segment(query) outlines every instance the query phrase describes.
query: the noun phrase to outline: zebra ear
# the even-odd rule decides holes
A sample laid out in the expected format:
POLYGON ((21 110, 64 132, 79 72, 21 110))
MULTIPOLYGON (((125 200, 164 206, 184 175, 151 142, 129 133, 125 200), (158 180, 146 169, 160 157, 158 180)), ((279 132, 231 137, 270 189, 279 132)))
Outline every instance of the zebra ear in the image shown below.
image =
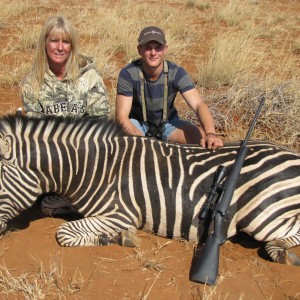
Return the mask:
POLYGON ((3 158, 8 159, 10 158, 12 150, 12 140, 11 136, 7 136, 3 138, 1 135, 0 140, 0 154, 3 158))

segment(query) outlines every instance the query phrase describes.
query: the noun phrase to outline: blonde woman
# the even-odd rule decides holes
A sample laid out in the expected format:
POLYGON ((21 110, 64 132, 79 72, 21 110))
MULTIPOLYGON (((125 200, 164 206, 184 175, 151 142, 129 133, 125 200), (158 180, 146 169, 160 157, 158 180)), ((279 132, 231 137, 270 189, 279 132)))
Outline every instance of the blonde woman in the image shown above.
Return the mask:
POLYGON ((78 37, 71 23, 65 18, 61 16, 52 16, 45 22, 40 35, 37 46, 35 60, 32 69, 23 81, 21 90, 23 103, 27 114, 35 116, 50 115, 64 116, 71 115, 76 115, 83 116, 87 115, 96 116, 108 116, 110 111, 107 93, 103 81, 96 68, 92 58, 79 54, 78 43, 78 37))
MULTIPOLYGON (((66 18, 59 16, 53 16, 48 19, 42 29, 38 42, 35 59, 32 69, 23 81, 21 90, 23 102, 27 115, 32 116, 40 117, 44 115, 67 116, 84 116, 88 115, 93 116, 109 116, 109 104, 106 89, 102 79, 95 67, 93 60, 86 56, 79 54, 77 35, 72 25, 66 18)), ((69 213, 76 213, 74 209, 65 199, 50 192, 49 194, 41 196, 41 209, 45 215, 55 215, 69 213)))

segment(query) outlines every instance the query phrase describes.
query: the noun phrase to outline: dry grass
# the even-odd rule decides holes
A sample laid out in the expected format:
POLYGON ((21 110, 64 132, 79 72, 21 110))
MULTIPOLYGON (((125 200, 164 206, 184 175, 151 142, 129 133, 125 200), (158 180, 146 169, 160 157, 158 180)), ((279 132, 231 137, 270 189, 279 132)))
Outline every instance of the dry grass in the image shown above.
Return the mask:
POLYGON ((141 262, 141 267, 150 270, 160 271, 159 272, 163 271, 166 267, 163 262, 171 257, 169 256, 164 256, 161 254, 161 250, 172 242, 173 241, 168 241, 162 245, 161 246, 158 240, 155 244, 155 245, 156 246, 146 253, 139 248, 139 247, 134 249, 134 260, 141 262))
POLYGON ((264 55, 256 50, 257 37, 247 32, 240 32, 230 31, 225 33, 222 33, 213 39, 211 49, 209 50, 208 59, 205 61, 198 61, 197 68, 198 66, 198 81, 199 85, 208 89, 218 88, 222 86, 234 85, 236 83, 244 83, 257 72, 265 59, 264 55))
POLYGON ((265 106, 262 111, 256 126, 252 137, 253 139, 268 140, 296 149, 300 150, 300 126, 295 120, 299 120, 300 105, 299 82, 297 79, 274 86, 268 87, 260 85, 255 82, 250 83, 244 86, 233 85, 224 95, 216 94, 211 96, 209 100, 218 125, 226 134, 226 140, 239 140, 244 138, 250 123, 254 115, 259 103, 260 95, 266 94, 266 99, 265 106))
POLYGON ((11 17, 22 15, 25 11, 29 9, 29 1, 18 1, 17 5, 13 4, 11 1, 7 0, 3 0, 1 4, 0 19, 4 21, 5 23, 11 17))
POLYGON ((86 283, 86 280, 82 278, 81 274, 77 270, 74 275, 66 280, 62 259, 58 258, 53 258, 50 263, 49 268, 45 268, 42 262, 36 262, 37 266, 32 273, 21 273, 16 270, 9 270, 6 266, 4 260, 0 266, 0 286, 1 294, 5 295, 8 297, 14 296, 15 297, 22 297, 22 299, 35 300, 44 299, 50 296, 56 299, 63 299, 67 295, 71 295, 80 292, 80 291, 86 283))
MULTIPOLYGON (((146 281, 142 291, 139 292, 139 298, 144 300, 148 299, 152 289, 159 278, 162 272, 167 269, 167 265, 164 262, 172 257, 168 256, 165 256, 162 250, 174 241, 168 241, 161 245, 158 238, 151 249, 146 251, 139 247, 133 249, 133 252, 128 255, 123 259, 119 260, 109 258, 101 257, 93 257, 93 262, 95 266, 95 272, 100 274, 107 273, 104 266, 106 264, 118 264, 127 262, 127 267, 123 268, 123 271, 129 272, 138 271, 144 272, 149 270, 153 277, 150 278, 146 281)), ((176 282, 175 278, 171 278, 170 282, 167 286, 171 285, 176 288, 176 282)))
POLYGON ((224 5, 221 9, 216 11, 214 18, 218 21, 224 22, 229 26, 235 26, 240 24, 244 24, 245 20, 252 22, 255 18, 256 17, 258 8, 255 6, 258 4, 257 1, 239 0, 229 0, 227 4, 224 5))
MULTIPOLYGON (((186 67, 207 99, 217 117, 217 124, 220 131, 225 133, 228 140, 233 140, 242 136, 244 132, 235 132, 234 128, 241 128, 235 122, 240 122, 243 129, 246 128, 253 111, 246 109, 253 103, 260 93, 265 92, 268 96, 268 101, 262 121, 264 125, 257 130, 255 137, 274 141, 293 148, 299 152, 299 129, 296 124, 299 119, 299 94, 297 88, 299 84, 299 36, 300 20, 295 11, 280 10, 280 5, 270 7, 267 1, 244 0, 214 1, 197 0, 149 1, 118 0, 113 2, 96 0, 85 2, 84 6, 75 1, 17 0, 13 2, 5 0, 0 13, 0 33, 2 37, 0 81, 0 86, 17 86, 32 64, 36 41, 42 24, 49 15, 64 14, 70 19, 79 32, 82 52, 94 57, 105 81, 108 85, 113 116, 116 81, 120 68, 137 57, 136 45, 139 32, 144 26, 155 24, 165 29, 169 45, 168 58, 186 67), (275 96, 277 89, 286 85, 290 87, 282 90, 280 96, 275 96), (237 120, 231 114, 243 116, 237 120), (94 6, 102 8, 95 11, 94 6)), ((183 113, 188 119, 195 120, 191 110, 183 113)))
POLYGON ((195 9, 203 10, 203 11, 207 9, 211 8, 212 3, 210 2, 212 1, 198 0, 187 0, 186 2, 186 6, 189 7, 191 7, 195 9))

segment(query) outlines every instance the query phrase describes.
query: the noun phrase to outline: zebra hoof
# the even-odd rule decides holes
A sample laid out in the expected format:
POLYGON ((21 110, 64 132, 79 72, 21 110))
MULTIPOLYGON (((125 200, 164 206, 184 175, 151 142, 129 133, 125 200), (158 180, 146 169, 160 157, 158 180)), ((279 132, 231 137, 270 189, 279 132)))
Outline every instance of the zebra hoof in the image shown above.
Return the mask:
POLYGON ((287 259, 288 251, 286 250, 280 250, 282 251, 278 251, 277 254, 276 260, 272 259, 276 262, 282 264, 287 264, 287 259))
POLYGON ((295 254, 287 250, 283 250, 278 252, 278 257, 276 261, 277 262, 282 264, 291 265, 295 265, 299 266, 300 265, 300 261, 299 257, 295 254))
POLYGON ((123 230, 120 235, 118 243, 119 245, 127 247, 132 247, 132 248, 136 247, 140 245, 140 240, 137 236, 135 232, 130 231, 126 230, 123 230))
POLYGON ((4 233, 6 231, 7 227, 7 223, 1 222, 0 223, 0 234, 4 233))

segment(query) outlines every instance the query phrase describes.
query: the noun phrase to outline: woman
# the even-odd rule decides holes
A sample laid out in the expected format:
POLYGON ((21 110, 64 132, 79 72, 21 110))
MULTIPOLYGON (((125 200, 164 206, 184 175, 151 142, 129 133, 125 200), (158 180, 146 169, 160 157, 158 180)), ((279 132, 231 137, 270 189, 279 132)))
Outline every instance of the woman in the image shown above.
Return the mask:
MULTIPOLYGON (((79 54, 78 45, 78 39, 75 30, 68 20, 63 17, 57 16, 53 16, 46 21, 39 38, 37 47, 35 60, 32 70, 24 79, 22 85, 22 98, 27 115, 40 117, 43 115, 49 115, 64 116, 71 115, 84 116, 88 115, 95 116, 109 116, 109 104, 106 90, 103 81, 95 67, 93 60, 86 56, 79 54)), ((69 204, 67 200, 52 193, 46 195, 42 195, 41 209, 45 215, 54 215, 68 213, 76 213, 73 207, 69 204)))
POLYGON ((93 60, 86 56, 79 54, 77 35, 72 25, 66 18, 59 16, 52 16, 46 22, 39 37, 35 59, 32 70, 24 79, 22 85, 22 98, 27 115, 39 116, 44 115, 77 115, 108 116, 110 111, 106 89, 102 79, 95 67, 93 60))

